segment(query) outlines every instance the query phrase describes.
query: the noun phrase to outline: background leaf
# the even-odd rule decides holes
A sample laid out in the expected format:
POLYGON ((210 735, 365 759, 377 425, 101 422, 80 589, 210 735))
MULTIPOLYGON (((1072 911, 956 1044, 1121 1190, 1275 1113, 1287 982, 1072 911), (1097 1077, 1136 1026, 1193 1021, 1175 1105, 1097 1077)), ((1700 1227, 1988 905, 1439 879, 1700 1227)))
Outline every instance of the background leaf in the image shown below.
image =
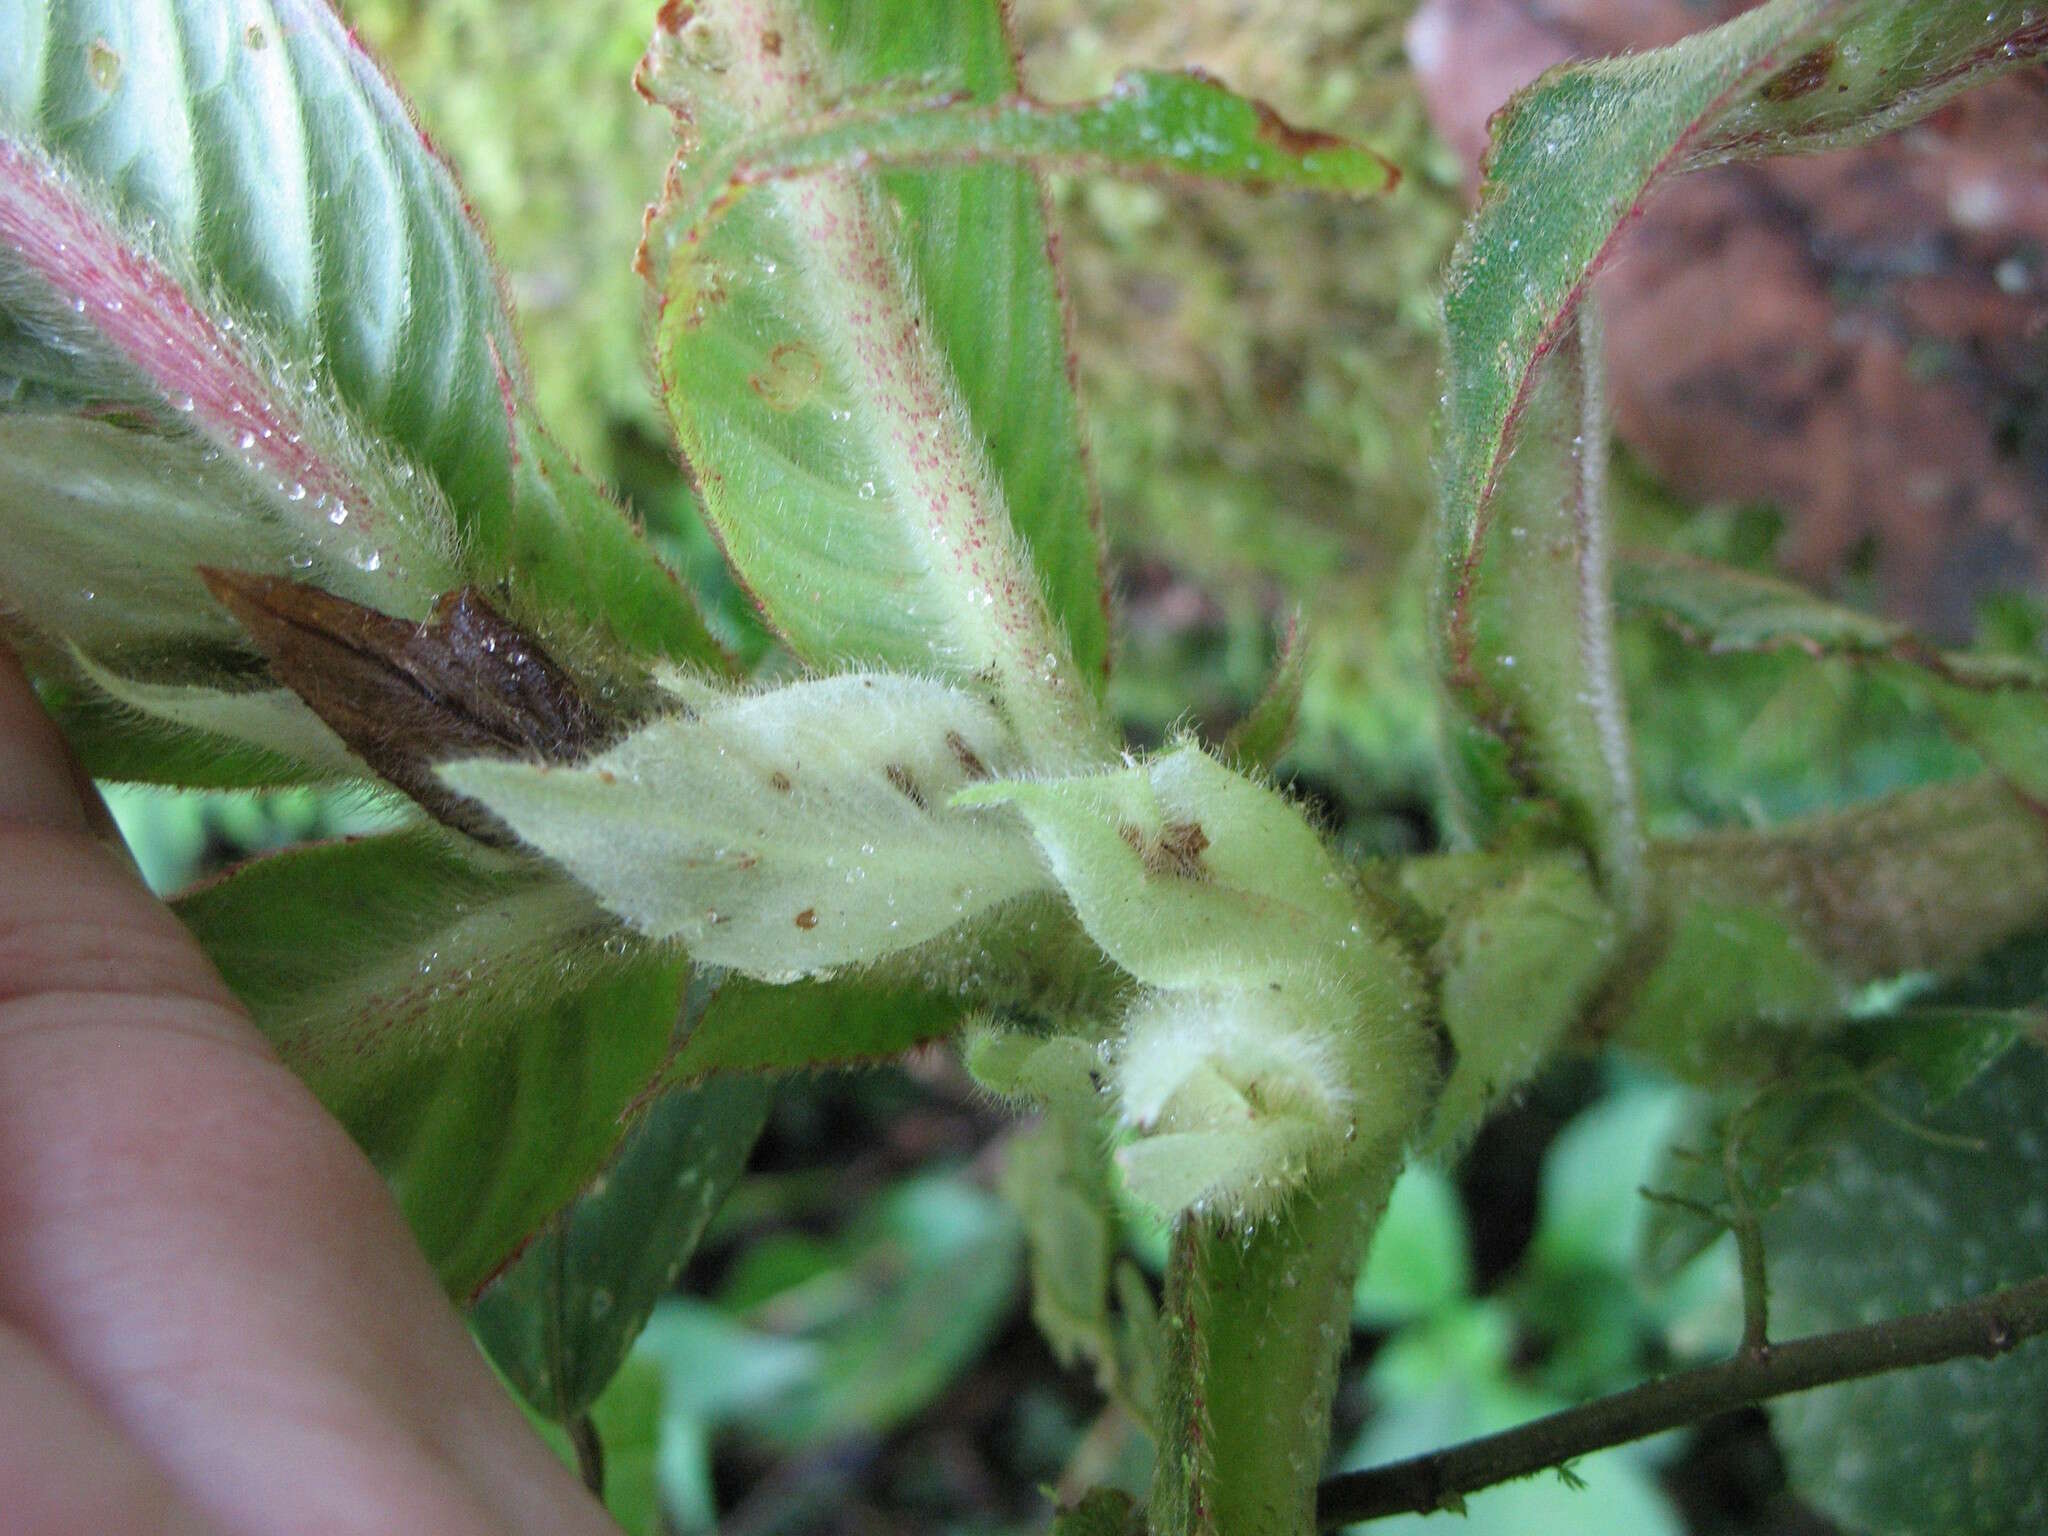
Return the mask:
MULTIPOLYGON (((1929 1112, 1925 1100, 1907 1091, 1891 1099, 1901 1123, 1870 1122, 1830 1153, 1822 1178, 1792 1195, 1766 1223, 1775 1329, 1788 1335, 1844 1326, 1948 1304, 2048 1272, 2048 1155, 2041 1132, 2041 1107, 2048 1092, 2048 1057, 2028 1046, 2013 1051, 1944 1109, 1929 1112), (1881 1222, 1885 1240, 1872 1243, 1872 1221, 1881 1222)), ((1967 1360, 1853 1383, 1785 1400, 1772 1409, 1797 1484, 1845 1525, 1911 1536, 1988 1536, 2038 1528, 2048 1517, 2048 1449, 2037 1430, 2048 1410, 2048 1356, 2036 1345, 1995 1363, 1967 1360)))
POLYGON ((732 1078, 665 1095, 644 1112, 599 1180, 552 1221, 471 1309, 471 1326, 500 1369, 532 1406, 558 1423, 568 1424, 588 1411, 613 1380, 660 1297, 671 1289, 721 1203, 742 1172, 768 1111, 773 1087, 756 1079, 732 1078))

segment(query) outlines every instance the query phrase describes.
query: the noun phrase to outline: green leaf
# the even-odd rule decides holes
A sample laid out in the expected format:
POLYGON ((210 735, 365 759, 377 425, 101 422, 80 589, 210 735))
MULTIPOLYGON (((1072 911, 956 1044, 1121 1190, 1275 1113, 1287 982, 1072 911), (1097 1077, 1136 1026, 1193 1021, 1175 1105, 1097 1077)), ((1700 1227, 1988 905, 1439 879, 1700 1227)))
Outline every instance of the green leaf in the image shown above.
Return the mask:
POLYGON ((1920 972, 1951 972, 2048 922, 2048 828, 1993 775, 1981 775, 1898 794, 1770 832, 1730 832, 1656 846, 1653 867, 1668 925, 1636 955, 1610 995, 1609 1038, 1654 1054, 1675 1071, 1706 1082, 1750 1082, 1774 1061, 1769 1043, 1829 1029, 1855 1009, 1864 986, 1920 972))
MULTIPOLYGON (((1099 753, 1106 739, 1094 700, 1106 654, 1106 620, 1092 491, 1082 456, 1059 290, 1049 259, 1041 189, 1028 171, 987 165, 886 178, 835 172, 758 187, 705 229, 683 216, 660 225, 646 255, 663 296, 656 356, 669 409, 729 558, 793 650, 814 665, 879 664, 992 683, 1047 762, 1099 753)), ((996 4, 924 0, 883 11, 838 0, 788 0, 756 11, 720 1, 668 13, 642 72, 643 89, 679 110, 691 149, 671 177, 679 208, 691 208, 690 178, 753 135, 814 116, 832 99, 890 79, 940 75, 983 102, 1009 96, 1018 80, 996 4)))
POLYGON ((470 1294, 598 1172, 623 1135, 623 1116, 662 1064, 679 1011, 687 964, 675 951, 627 942, 574 885, 424 830, 284 852, 255 862, 179 901, 177 909, 272 1043, 390 1179, 414 1231, 451 1294, 470 1294))
MULTIPOLYGON (((518 369, 518 352, 482 239, 467 219, 460 190, 427 144, 397 93, 332 10, 314 0, 187 0, 122 7, 85 0, 6 0, 9 68, 0 71, 0 129, 8 140, 5 206, 66 193, 105 207, 122 245, 155 264, 183 290, 261 332, 263 349, 434 478, 464 529, 473 535, 511 493, 511 442, 499 375, 518 369), (70 185, 24 187, 29 154, 44 154, 70 185)), ((170 385, 169 349, 144 357, 115 341, 161 390, 170 385)), ((73 266, 91 306, 123 296, 113 285, 86 292, 95 271, 85 259, 73 266)), ((190 380, 201 420, 212 404, 190 380)), ((34 248, 14 259, 38 270, 34 248)), ((77 363, 61 384, 84 382, 77 363)))
POLYGON ((958 1025, 966 1005, 953 988, 925 988, 891 977, 874 978, 858 974, 778 985, 736 976, 724 982, 663 1073, 663 1083, 696 1083, 733 1073, 774 1075, 825 1068, 869 1065, 894 1059, 918 1045, 949 1035, 958 1025))
POLYGON ((1150 1434, 1157 1425, 1157 1376, 1163 1349, 1154 1302, 1142 1275, 1117 1258, 1123 1238, 1101 1121, 1101 1051, 1087 1040, 1071 1035, 1041 1036, 1018 1030, 983 1029, 971 1037, 963 1054, 976 1081, 991 1092, 1044 1104, 1042 1123, 1009 1139, 1001 1190, 1022 1219, 1029 1250, 1033 1319, 1063 1367, 1085 1360, 1092 1366, 1098 1389, 1114 1399, 1150 1434))
MULTIPOLYGON (((457 586, 510 584, 526 625, 579 648, 598 680, 634 670, 623 651, 716 662, 699 622, 624 517, 588 489, 536 491, 550 450, 530 411, 508 314, 460 192, 385 78, 328 6, 312 0, 157 0, 135 7, 76 0, 0 0, 8 67, 0 70, 0 421, 9 439, 0 486, 0 528, 18 548, 0 593, 48 641, 78 646, 125 677, 155 684, 246 685, 255 657, 192 577, 197 563, 303 579, 345 599, 415 620, 457 586)), ((177 736, 138 715, 130 736, 177 736)))
POLYGON ((1307 667, 1307 647, 1298 613, 1288 621, 1272 671, 1265 689, 1248 714, 1233 727, 1223 744, 1221 756, 1228 762, 1246 769, 1271 769, 1292 743, 1300 717, 1307 667))
POLYGON ((1077 104, 1047 104, 1016 94, 994 102, 947 99, 862 105, 759 136, 727 152, 730 180, 745 185, 843 168, 970 161, 1018 162, 1040 168, 1128 175, 1170 175, 1198 180, 1359 196, 1389 190, 1399 178, 1394 167, 1371 151, 1330 135, 1295 129, 1263 105, 1241 97, 1201 72, 1139 71, 1122 74, 1105 97, 1077 104))
POLYGON ((1118 1490, 1096 1489, 1084 1496, 1078 1504, 1055 1515, 1049 1536, 1132 1536, 1144 1530, 1142 1517, 1130 1495, 1118 1490))
POLYGON ((1952 1100, 2043 1022, 2035 1010, 1936 1006, 1915 1007, 1847 1025, 1832 1037, 1816 1040, 1793 1052, 1770 1079, 1751 1091, 1695 1108, 1651 1184, 1660 1197, 1645 1230, 1643 1252, 1652 1275, 1670 1276, 1728 1229, 1739 1207, 1762 1214, 1821 1171, 1832 1147, 1845 1136, 1868 1134, 1872 1122, 1891 1116, 1882 1095, 1898 1093, 1901 1082, 1911 1083, 1931 1110, 1952 1100))
POLYGON ((1539 535, 1494 552, 1522 504, 1502 501, 1511 474, 1554 489, 1570 477, 1565 448, 1574 435, 1597 457, 1598 436, 1564 428, 1577 415, 1544 402, 1575 393, 1543 381, 1541 362, 1567 342, 1580 298, 1632 212, 1670 175, 1715 162, 1853 143, 1909 122, 1965 87, 2048 50, 2048 35, 2025 9, 1962 6, 1939 0, 1772 0, 1722 26, 1652 53, 1562 67, 1516 97, 1497 118, 1482 201, 1453 261, 1445 300, 1451 374, 1440 492, 1437 661, 1450 702, 1448 752, 1477 831, 1495 835, 1520 800, 1559 798, 1571 819, 1573 802, 1598 808, 1589 780, 1543 740, 1586 733, 1544 693, 1523 699, 1497 685, 1505 655, 1488 651, 1483 616, 1490 595, 1544 589, 1549 540, 1539 535))
POLYGON ((681 938, 698 960, 780 982, 869 961, 918 945, 986 910, 1045 884, 1026 837, 1003 819, 948 806, 954 789, 1018 757, 1004 726, 984 703, 937 682, 884 675, 855 674, 795 684, 758 695, 702 702, 695 712, 660 719, 574 769, 483 759, 444 765, 442 781, 482 804, 527 843, 566 868, 612 911, 652 938, 681 938))
POLYGON ((1388 1330, 1437 1315, 1463 1304, 1471 1294, 1473 1272, 1465 1214, 1458 1188, 1445 1173, 1426 1163, 1407 1166, 1395 1183, 1353 1291, 1352 1319, 1361 1327, 1388 1330))
MULTIPOLYGON (((1773 1287, 1773 1327, 1786 1336, 1858 1324, 1962 1300, 2048 1272, 2048 1153, 2041 1131, 2041 1106, 2048 1097, 2048 1056, 2026 1047, 2014 1051, 1939 1111, 1909 1091, 1890 1096, 1894 1118, 1871 1121, 1829 1154, 1822 1178, 1792 1195, 1765 1224, 1773 1287)), ((1795 1485, 1845 1527, 1910 1536, 1996 1536, 2039 1529, 2048 1521, 2048 1448, 2038 1430, 2048 1415, 2048 1355, 2032 1347, 1995 1362, 1964 1360, 1820 1390, 1772 1405, 1795 1485)))
POLYGON ((566 1426, 588 1411, 612 1381, 660 1297, 670 1290, 731 1186, 738 1180, 765 1120, 773 1090, 760 1080, 729 1079, 662 1096, 630 1130, 613 1163, 586 1192, 557 1216, 472 1306, 471 1327, 506 1377, 535 1409, 566 1426))
POLYGON ((1447 915, 1445 930, 1436 950, 1444 1024, 1456 1049, 1455 1062, 1433 1115, 1431 1144, 1456 1148, 1475 1132, 1493 1105, 1532 1077, 1570 1030, 1583 1020, 1620 947, 1620 925, 1577 858, 1561 855, 1513 868, 1473 892, 1447 915))
POLYGON ((1693 642, 1717 653, 1795 649, 1810 655, 1849 658, 1923 690, 1951 728, 2019 791, 2038 803, 2048 804, 2048 756, 2040 748, 2048 736, 2048 662, 2019 655, 1935 651, 1903 626, 1825 601, 1775 577, 1669 556, 1635 556, 1618 572, 1617 597, 1624 607, 1659 618, 1693 642))
POLYGON ((1400 995, 1408 970, 1393 941, 1369 930, 1343 872, 1301 814, 1279 795, 1235 774, 1194 747, 1186 745, 1136 768, 1060 779, 996 781, 969 787, 953 797, 961 807, 1013 805, 1029 824, 1088 933, 1121 967, 1146 985, 1171 989, 1253 987, 1275 980, 1296 982, 1337 965, 1354 972, 1370 999, 1400 995))
POLYGON ((854 1309, 839 1295, 811 1336, 818 1349, 816 1376, 802 1390, 783 1394, 760 1415, 759 1427, 784 1444, 815 1445, 852 1433, 884 1434, 928 1405, 981 1353, 1011 1308, 1020 1276, 1021 1242, 1015 1218, 1001 1202, 957 1177, 928 1175, 901 1183, 882 1194, 845 1238, 845 1269, 858 1290, 854 1309))
POLYGON ((608 499, 531 417, 522 421, 516 484, 502 566, 512 609, 584 669, 622 689, 638 683, 642 668, 649 662, 688 666, 713 674, 730 671, 730 664, 694 603, 630 517, 608 499))

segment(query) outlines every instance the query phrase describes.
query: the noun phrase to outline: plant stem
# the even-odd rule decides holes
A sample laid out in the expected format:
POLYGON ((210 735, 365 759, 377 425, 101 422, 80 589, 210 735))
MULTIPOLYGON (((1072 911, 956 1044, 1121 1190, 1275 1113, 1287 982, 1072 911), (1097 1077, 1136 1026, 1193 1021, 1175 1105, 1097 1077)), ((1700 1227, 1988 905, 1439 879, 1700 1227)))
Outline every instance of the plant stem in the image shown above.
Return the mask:
POLYGON ((1398 1142, 1356 1155, 1350 1164, 1302 1188, 1287 1206, 1249 1232, 1193 1215, 1183 1216, 1175 1234, 1162 1319, 1167 1331, 1167 1362, 1161 1396, 1162 1427, 1150 1509, 1152 1536, 1310 1536, 1315 1528, 1315 1480, 1326 1449, 1338 1364, 1350 1337, 1350 1300, 1364 1239, 1381 1214, 1402 1159, 1398 1142))
POLYGON ((585 1486, 597 1500, 603 1501, 605 1488, 605 1466, 602 1439, 591 1416, 586 1413, 572 1418, 565 1427, 575 1453, 579 1474, 585 1486))
POLYGON ((1317 1520, 1326 1529, 1402 1513, 1460 1509, 1465 1494, 1565 1464, 1573 1459, 1779 1396, 1855 1379, 1974 1355, 1991 1359, 2048 1330, 2048 1275, 1955 1306, 1775 1345, 1760 1353, 1744 1353, 1724 1363, 1670 1376, 1460 1446, 1328 1480, 1318 1489, 1317 1520))
POLYGON ((1574 543, 1578 582, 1577 617, 1581 672, 1606 774, 1607 804, 1599 850, 1600 874, 1633 924, 1646 900, 1647 878, 1630 738, 1615 647, 1615 628, 1610 572, 1610 532, 1605 500, 1609 427, 1604 372, 1603 332, 1598 305, 1589 291, 1580 301, 1572 346, 1577 358, 1580 388, 1580 420, 1577 438, 1578 484, 1574 507, 1574 543))

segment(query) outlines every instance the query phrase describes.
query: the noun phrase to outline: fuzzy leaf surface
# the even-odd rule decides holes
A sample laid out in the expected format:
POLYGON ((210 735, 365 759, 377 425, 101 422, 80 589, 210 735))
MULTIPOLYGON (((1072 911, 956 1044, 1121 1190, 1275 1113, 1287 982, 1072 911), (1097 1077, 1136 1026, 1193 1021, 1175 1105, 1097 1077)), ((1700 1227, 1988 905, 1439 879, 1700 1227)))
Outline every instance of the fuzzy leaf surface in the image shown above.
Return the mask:
POLYGON ((749 145, 737 155, 732 178, 747 184, 853 165, 874 166, 972 161, 1013 161, 1042 168, 1181 178, 1354 196, 1385 192, 1398 180, 1398 171, 1372 151, 1334 136, 1295 129, 1261 104, 1235 94, 1204 73, 1139 70, 1121 75, 1105 97, 1077 104, 1048 104, 1017 94, 992 102, 939 97, 922 102, 853 107, 749 145))
POLYGON ((1511 456, 1561 463, 1569 436, 1520 429, 1531 410, 1541 413, 1543 363, 1566 340, 1581 296, 1631 214, 1667 176, 1721 161, 1835 147, 1873 137, 1921 116, 1958 91, 2048 50, 2048 20, 2029 7, 1966 7, 1939 0, 1772 0, 1720 27, 1648 54, 1572 65, 1552 72, 1512 100, 1497 122, 1481 204, 1454 257, 1446 300, 1451 372, 1440 491, 1437 645, 1439 670, 1449 699, 1448 754, 1470 821, 1482 839, 1498 835, 1519 802, 1574 797, 1574 781, 1531 741, 1563 727, 1497 684, 1498 658, 1484 643, 1484 609, 1525 579, 1541 584, 1541 540, 1492 554, 1508 518, 1496 503, 1511 473, 1540 478, 1555 471, 1536 464, 1510 471, 1511 456))
POLYGON ((1367 929, 1346 879, 1307 821, 1279 795, 1238 776, 1193 746, 1177 749, 1141 767, 1063 779, 996 781, 967 788, 954 798, 962 806, 1012 805, 1029 824, 1088 933, 1121 967, 1148 986, 1172 989, 1251 987, 1279 977, 1297 982, 1349 960, 1367 989, 1397 991, 1407 972, 1391 941, 1367 929))
POLYGON ((424 830, 288 851, 255 862, 181 899, 176 908, 287 1064, 307 1082, 391 1181, 409 1221, 450 1294, 467 1296, 600 1170, 623 1134, 623 1113, 652 1079, 666 1052, 680 1009, 687 962, 676 952, 627 942, 584 893, 563 879, 471 850, 440 832, 424 830))
POLYGON ((682 939, 697 960, 784 982, 883 957, 933 938, 979 912, 1044 885, 1045 876, 1026 835, 1002 818, 948 807, 947 796, 971 779, 1012 763, 1017 749, 987 704, 937 682, 884 675, 849 674, 721 701, 657 721, 573 769, 480 759, 443 766, 441 780, 503 820, 526 843, 567 869, 609 909, 652 939, 682 939))
POLYGON ((1028 170, 990 164, 880 178, 840 171, 757 187, 707 226, 692 214, 727 181, 728 155, 752 136, 816 117, 832 99, 895 80, 940 78, 977 101, 996 101, 1017 89, 1016 69, 997 5, 926 0, 882 10, 841 0, 716 0, 659 29, 641 76, 643 88, 686 118, 687 150, 670 177, 674 216, 659 223, 644 257, 663 296, 656 357, 670 413, 731 561, 791 648, 814 665, 884 664, 966 680, 987 670, 1013 707, 1052 726, 1045 750, 1091 738, 1107 643, 1099 529, 1078 424, 1060 290, 1049 260, 1042 190, 1028 170))
MULTIPOLYGON (((421 618, 436 596, 469 582, 503 587, 522 622, 576 642, 592 675, 628 674, 642 655, 717 665, 716 646, 625 517, 585 485, 565 493, 566 469, 532 416, 509 319, 484 246, 454 181, 374 62, 321 0, 0 0, 0 399, 7 446, 0 524, 16 557, 0 577, 0 607, 46 651, 73 645, 138 683, 245 687, 253 658, 192 573, 199 563, 287 575, 402 618, 421 618)), ((164 734, 163 723, 134 715, 105 745, 116 760, 141 756, 120 738, 164 734)), ((289 741, 263 744, 289 762, 289 741)))

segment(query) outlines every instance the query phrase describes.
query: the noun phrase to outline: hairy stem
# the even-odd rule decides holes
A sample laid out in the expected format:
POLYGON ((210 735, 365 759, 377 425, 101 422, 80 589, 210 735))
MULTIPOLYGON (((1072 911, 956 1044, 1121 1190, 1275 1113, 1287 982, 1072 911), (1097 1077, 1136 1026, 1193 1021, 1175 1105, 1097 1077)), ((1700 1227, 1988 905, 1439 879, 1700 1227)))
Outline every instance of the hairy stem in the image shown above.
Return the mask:
POLYGON ((1318 1491, 1317 1518, 1322 1527, 1341 1526, 1401 1513, 1458 1509, 1465 1494, 1562 1465, 1576 1458, 1783 1395, 1898 1370, 1972 1356, 1991 1359, 2048 1330, 2048 1276, 1955 1306, 1777 1345, 1761 1353, 1746 1352, 1721 1364, 1675 1375, 1446 1450, 1331 1479, 1318 1491))
POLYGON ((1399 1144, 1388 1143, 1299 1192, 1287 1206, 1248 1233, 1190 1214, 1175 1233, 1163 1322, 1167 1329, 1167 1366, 1161 1406, 1163 1425, 1151 1502, 1152 1536, 1308 1536, 1315 1528, 1315 1483, 1326 1449, 1337 1368, 1350 1336, 1350 1296, 1366 1236, 1378 1219, 1401 1163, 1399 1144))
POLYGON ((1573 342, 1580 381, 1580 420, 1577 438, 1578 478, 1573 527, 1578 583, 1577 613, 1580 669, 1606 775, 1607 805, 1599 871, 1625 913, 1640 912, 1647 884, 1630 739, 1615 644, 1614 614, 1610 578, 1610 531, 1605 496, 1609 455, 1602 326, 1598 307, 1589 292, 1580 302, 1573 342))

